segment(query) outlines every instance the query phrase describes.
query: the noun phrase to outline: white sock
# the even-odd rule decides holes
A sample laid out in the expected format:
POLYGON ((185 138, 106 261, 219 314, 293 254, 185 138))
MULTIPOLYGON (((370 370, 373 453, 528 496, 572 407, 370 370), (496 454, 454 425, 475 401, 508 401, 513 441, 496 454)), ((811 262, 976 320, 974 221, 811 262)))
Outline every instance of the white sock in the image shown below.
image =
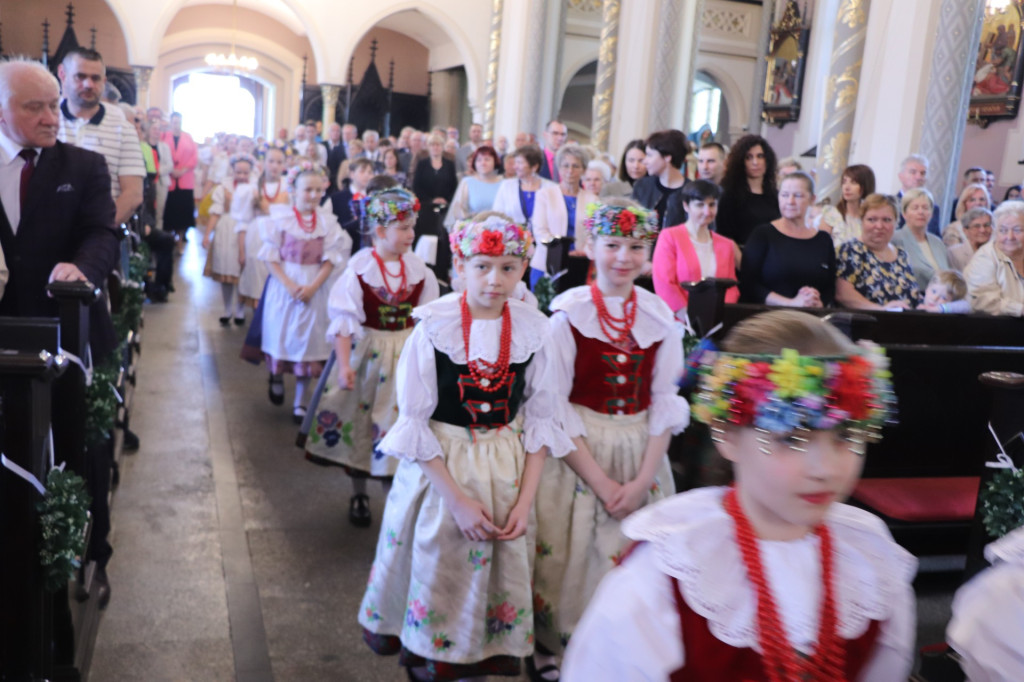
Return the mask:
POLYGON ((304 396, 305 390, 309 381, 309 377, 297 377, 296 380, 295 396, 293 406, 296 408, 304 406, 304 396))
POLYGON ((224 317, 232 317, 233 300, 235 285, 228 283, 221 283, 223 305, 224 307, 224 317))

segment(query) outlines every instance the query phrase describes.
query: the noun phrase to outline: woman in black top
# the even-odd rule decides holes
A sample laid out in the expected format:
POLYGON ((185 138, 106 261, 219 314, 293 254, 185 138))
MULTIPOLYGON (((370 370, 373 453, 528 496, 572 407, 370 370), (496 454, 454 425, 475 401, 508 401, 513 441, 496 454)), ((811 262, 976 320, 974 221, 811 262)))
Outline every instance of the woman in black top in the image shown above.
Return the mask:
POLYGON ((780 216, 776 184, 776 155, 765 139, 756 135, 745 135, 733 146, 726 161, 726 170, 722 182, 723 195, 719 202, 719 209, 716 221, 716 231, 741 245, 745 244, 755 226, 770 222, 780 216))
POLYGON ((438 278, 447 282, 450 276, 451 256, 447 233, 443 225, 444 215, 458 185, 455 165, 453 161, 443 156, 444 140, 440 134, 432 133, 427 142, 428 156, 416 165, 413 177, 412 189, 421 204, 415 230, 417 240, 424 235, 436 236, 438 240, 436 259, 433 269, 438 278))
POLYGON ((829 234, 818 230, 806 222, 806 213, 814 201, 814 183, 809 175, 799 171, 787 175, 782 181, 778 197, 778 204, 782 217, 770 223, 759 225, 752 232, 743 251, 740 279, 741 301, 781 306, 818 308, 832 305, 835 297, 836 263, 834 246, 829 234))

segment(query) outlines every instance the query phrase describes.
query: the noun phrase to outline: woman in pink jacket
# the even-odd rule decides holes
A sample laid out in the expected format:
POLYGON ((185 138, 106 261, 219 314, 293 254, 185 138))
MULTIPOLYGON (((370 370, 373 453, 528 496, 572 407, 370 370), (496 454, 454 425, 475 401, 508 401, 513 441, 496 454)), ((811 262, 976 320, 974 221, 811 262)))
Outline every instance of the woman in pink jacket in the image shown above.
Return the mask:
MULTIPOLYGON (((736 279, 736 242, 709 230, 716 217, 721 190, 715 183, 704 180, 696 180, 685 185, 681 191, 681 198, 688 216, 687 223, 664 229, 660 234, 653 255, 653 279, 656 292, 680 318, 687 305, 689 295, 679 286, 681 282, 689 282, 711 277, 736 279)), ((725 302, 734 304, 739 298, 738 287, 731 287, 726 293, 725 302)))
POLYGON ((176 232, 183 243, 186 231, 195 224, 195 214, 194 193, 195 181, 194 172, 198 159, 198 149, 192 137, 182 130, 182 115, 176 112, 170 116, 171 130, 164 133, 162 139, 170 148, 173 161, 169 190, 165 206, 164 221, 164 230, 176 232))

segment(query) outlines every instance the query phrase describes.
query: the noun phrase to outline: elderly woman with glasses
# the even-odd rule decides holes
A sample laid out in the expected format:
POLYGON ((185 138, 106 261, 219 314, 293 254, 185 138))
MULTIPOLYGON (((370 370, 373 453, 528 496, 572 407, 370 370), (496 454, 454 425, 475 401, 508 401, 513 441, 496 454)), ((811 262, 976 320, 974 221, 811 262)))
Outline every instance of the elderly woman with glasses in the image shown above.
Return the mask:
POLYGON ((934 201, 930 192, 922 188, 915 188, 905 192, 902 197, 901 208, 905 223, 904 227, 896 231, 891 242, 906 251, 920 290, 924 291, 937 271, 950 269, 947 249, 940 238, 926 231, 934 209, 934 201))
POLYGON ((970 260, 979 248, 990 241, 992 234, 992 213, 987 207, 983 208, 979 207, 964 212, 960 220, 966 241, 948 248, 949 257, 951 266, 958 271, 963 272, 970 260))
POLYGON ((968 299, 973 311, 1001 315, 1010 315, 1020 317, 1024 314, 1024 276, 1024 201, 1011 200, 1001 204, 994 213, 995 227, 993 237, 989 242, 979 247, 965 269, 964 275, 968 288, 968 299))

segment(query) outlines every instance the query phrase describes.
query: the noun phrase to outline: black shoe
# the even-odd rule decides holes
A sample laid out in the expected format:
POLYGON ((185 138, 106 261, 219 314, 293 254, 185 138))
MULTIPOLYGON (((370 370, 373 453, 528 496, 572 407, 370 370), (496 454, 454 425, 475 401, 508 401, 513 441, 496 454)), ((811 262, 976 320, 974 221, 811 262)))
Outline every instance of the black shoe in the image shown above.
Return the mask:
POLYGON ((246 319, 243 314, 243 316, 234 318, 234 323, 235 325, 240 327, 246 324, 246 319))
POLYGON ((175 288, 173 284, 174 283, 168 283, 166 286, 167 291, 172 293, 175 292, 175 288))
POLYGON ((231 322, 231 316, 224 316, 219 318, 219 322, 222 327, 229 327, 231 322))
POLYGON ((352 525, 359 527, 370 527, 372 519, 369 504, 368 496, 364 494, 358 494, 351 497, 350 501, 349 520, 352 525))
POLYGON ((123 451, 133 452, 138 450, 140 446, 140 439, 134 432, 126 428, 124 430, 123 447, 123 451))
POLYGON ((98 608, 103 611, 110 601, 111 591, 108 578, 106 573, 105 568, 97 568, 93 577, 93 586, 97 599, 98 608))
POLYGON ((272 375, 269 381, 268 396, 271 403, 278 406, 284 404, 284 394, 283 379, 275 379, 272 375), (274 389, 275 387, 279 388, 279 392, 275 393, 274 389))
POLYGON ((552 664, 545 665, 538 669, 535 662, 533 655, 525 657, 525 664, 527 676, 532 682, 557 682, 560 677, 560 672, 558 667, 552 664))
POLYGON ((293 422, 297 425, 301 425, 305 419, 307 411, 305 407, 300 407, 293 408, 293 422))

